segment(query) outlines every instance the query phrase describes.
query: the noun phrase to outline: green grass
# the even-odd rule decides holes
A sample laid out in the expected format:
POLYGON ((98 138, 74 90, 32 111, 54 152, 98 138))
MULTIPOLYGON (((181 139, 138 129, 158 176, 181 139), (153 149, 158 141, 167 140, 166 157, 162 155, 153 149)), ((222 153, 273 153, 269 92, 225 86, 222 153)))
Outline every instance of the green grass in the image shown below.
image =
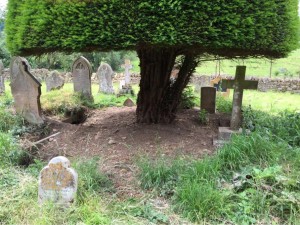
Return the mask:
MULTIPOLYGON (((287 92, 286 93, 272 92, 261 92, 249 90, 245 90, 243 97, 243 104, 244 108, 250 106, 253 110, 257 110, 265 112, 272 114, 278 114, 281 112, 286 110, 291 111, 300 111, 300 95, 296 94, 292 94, 287 92)), ((227 112, 227 113, 231 111, 232 105, 233 91, 227 99, 219 95, 217 97, 216 107, 219 112, 227 112)), ((196 102, 199 107, 200 98, 197 97, 196 102)))
MULTIPOLYGON (((300 197, 299 193, 300 161, 300 114, 295 112, 300 110, 300 96, 287 93, 244 91, 244 128, 249 128, 254 132, 249 135, 236 136, 213 156, 206 157, 202 160, 184 159, 179 158, 174 160, 163 157, 155 160, 144 159, 139 162, 140 173, 138 176, 143 189, 154 190, 154 194, 167 199, 175 212, 194 222, 212 224, 228 223, 235 224, 258 224, 263 222, 267 224, 296 224, 300 219, 300 197)), ((70 208, 63 211, 50 204, 40 207, 37 203, 37 175, 45 163, 37 160, 27 168, 17 166, 24 156, 17 143, 17 134, 26 131, 23 120, 13 115, 9 109, 12 103, 12 97, 8 92, 0 98, 0 221, 5 224, 145 224, 150 223, 159 224, 170 223, 170 218, 144 199, 129 199, 121 200, 116 197, 112 183, 108 176, 100 172, 97 159, 79 160, 73 158, 73 165, 79 174, 79 187, 75 204, 70 208)), ((118 98, 113 95, 106 95, 98 93, 98 84, 92 85, 94 103, 84 101, 77 95, 73 95, 73 84, 66 84, 63 89, 47 93, 43 84, 41 101, 43 110, 57 114, 62 113, 68 108, 86 105, 92 108, 98 108, 110 106, 121 106, 127 96, 118 98)), ((232 96, 227 99, 218 97, 217 104, 219 111, 230 112, 232 96)), ((199 98, 192 100, 199 105, 199 98)), ((139 87, 134 86, 136 94, 139 87)))
MULTIPOLYGON (((247 66, 247 70, 246 75, 248 76, 263 77, 270 77, 270 64, 271 66, 270 60, 262 58, 251 58, 253 59, 237 60, 220 60, 220 75, 227 75, 234 76, 236 71, 236 66, 243 65, 247 66)), ((290 53, 289 57, 280 59, 273 60, 273 63, 271 75, 272 78, 278 78, 276 77, 282 78, 286 77, 287 78, 299 78, 300 76, 299 72, 300 68, 299 64, 297 63, 300 59, 300 48, 290 53), (284 69, 286 71, 284 74, 284 69)), ((196 69, 196 73, 203 75, 212 75, 219 74, 219 67, 216 71, 216 65, 218 66, 219 62, 212 60, 210 61, 203 61, 196 69)), ((138 73, 140 72, 139 65, 139 61, 137 57, 136 60, 133 60, 132 63, 134 65, 133 72, 138 73)))
POLYGON ((140 179, 142 188, 155 189, 158 194, 170 198, 175 211, 194 221, 201 222, 205 221, 214 224, 225 222, 236 224, 255 224, 264 221, 269 224, 295 224, 300 218, 300 200, 298 180, 300 176, 299 168, 300 152, 299 130, 300 124, 300 113, 286 112, 279 115, 271 115, 257 110, 254 117, 250 116, 246 119, 254 119, 256 131, 249 135, 234 136, 231 141, 223 147, 213 156, 207 157, 202 160, 184 159, 171 160, 165 158, 153 160, 143 160, 140 164, 140 179), (165 196, 164 192, 171 193, 165 196), (279 219, 276 223, 274 217, 279 219))
MULTIPOLYGON (((73 83, 66 83, 61 90, 55 90, 50 92, 46 92, 45 84, 42 87, 41 104, 43 111, 53 114, 63 114, 66 110, 82 106, 86 106, 90 108, 99 108, 115 106, 119 107, 123 105, 124 101, 129 97, 134 101, 136 101, 136 96, 127 95, 118 97, 115 95, 104 94, 98 92, 99 88, 98 84, 92 84, 92 92, 94 101, 93 102, 86 100, 82 99, 79 95, 74 93, 73 87, 73 83)), ((137 86, 132 86, 135 91, 137 90, 137 86)), ((117 87, 114 88, 117 90, 117 87)))

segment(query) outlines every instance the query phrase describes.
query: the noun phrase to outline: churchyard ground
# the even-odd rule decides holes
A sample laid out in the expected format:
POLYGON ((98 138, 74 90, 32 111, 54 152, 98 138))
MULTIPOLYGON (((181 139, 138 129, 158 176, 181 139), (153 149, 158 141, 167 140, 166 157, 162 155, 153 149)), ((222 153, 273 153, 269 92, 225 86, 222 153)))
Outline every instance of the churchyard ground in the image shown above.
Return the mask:
MULTIPOLYGON (((174 124, 170 125, 141 125, 135 123, 135 108, 120 107, 126 97, 118 98, 112 95, 97 94, 98 86, 93 84, 94 103, 90 104, 73 95, 73 86, 67 83, 62 90, 48 93, 42 88, 42 109, 48 114, 46 126, 36 127, 25 125, 21 118, 14 116, 11 107, 12 99, 9 93, 1 97, 0 138, 1 147, 0 152, 1 161, 0 172, 0 224, 152 224, 281 224, 296 224, 300 217, 299 212, 300 198, 299 194, 300 136, 300 96, 284 93, 245 91, 244 102, 244 127, 252 130, 252 134, 234 137, 232 142, 217 151, 209 140, 217 131, 214 116, 210 117, 211 123, 204 125, 199 122, 199 111, 193 109, 180 111, 174 124), (40 207, 37 202, 37 176, 43 166, 56 155, 64 155, 71 159, 79 175, 79 188, 75 204, 69 209, 61 210, 50 204, 40 207), (82 106, 89 108, 85 123, 77 125, 62 122, 64 109, 82 106), (37 146, 30 144, 57 131, 61 134, 37 146), (23 147, 27 152, 21 151, 23 147)), ((218 97, 217 108, 223 113, 228 113, 232 104, 228 100, 218 97)), ((193 99, 199 107, 199 98, 193 99)), ((137 94, 138 87, 134 87, 137 94)))

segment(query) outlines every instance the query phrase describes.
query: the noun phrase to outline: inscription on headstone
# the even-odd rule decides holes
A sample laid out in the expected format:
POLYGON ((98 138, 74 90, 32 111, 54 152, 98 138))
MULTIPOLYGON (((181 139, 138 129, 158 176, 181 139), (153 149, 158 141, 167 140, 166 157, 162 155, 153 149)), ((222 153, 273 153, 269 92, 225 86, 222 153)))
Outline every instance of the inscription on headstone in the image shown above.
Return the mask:
POLYGON ((74 92, 76 92, 80 93, 86 97, 88 98, 92 98, 91 82, 92 68, 88 60, 85 58, 81 56, 73 63, 72 70, 72 74, 74 86, 74 92))
POLYGON ((29 122, 35 124, 39 124, 43 123, 40 101, 41 89, 41 85, 37 79, 30 73, 30 68, 29 64, 25 58, 15 57, 12 61, 10 66, 11 80, 11 89, 15 104, 16 112, 20 114, 29 122))
POLYGON ((38 199, 39 203, 41 204, 47 201, 50 201, 63 206, 68 206, 73 203, 76 195, 78 182, 78 176, 75 170, 70 167, 70 161, 66 157, 60 156, 52 159, 46 167, 44 167, 39 176, 38 199))
POLYGON ((208 113, 213 114, 215 113, 216 105, 216 88, 212 87, 202 87, 201 90, 201 110, 206 110, 208 113))
POLYGON ((244 89, 248 89, 257 90, 258 86, 258 81, 249 81, 245 80, 246 68, 246 66, 237 66, 236 71, 236 75, 234 80, 227 80, 223 79, 222 82, 222 88, 234 89, 233 101, 233 105, 230 128, 233 130, 238 130, 241 125, 242 119, 242 107, 243 93, 244 89))
POLYGON ((52 71, 48 77, 46 79, 46 91, 48 92, 54 90, 61 89, 64 85, 64 78, 61 76, 60 76, 59 72, 55 70, 56 71, 52 71))
POLYGON ((1 60, 0 61, 0 95, 4 93, 5 91, 5 81, 3 73, 4 67, 4 66, 1 60))
POLYGON ((100 67, 98 68, 97 75, 99 79, 99 92, 102 92, 108 94, 114 94, 114 90, 112 80, 114 73, 110 65, 106 63, 101 63, 100 67))

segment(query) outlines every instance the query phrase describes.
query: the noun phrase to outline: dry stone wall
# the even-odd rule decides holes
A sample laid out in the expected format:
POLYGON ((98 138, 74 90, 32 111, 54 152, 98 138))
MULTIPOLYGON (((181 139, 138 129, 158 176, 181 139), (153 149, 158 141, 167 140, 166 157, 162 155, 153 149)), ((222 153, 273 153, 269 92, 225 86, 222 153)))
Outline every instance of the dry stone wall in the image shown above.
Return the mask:
MULTIPOLYGON (((288 92, 300 94, 300 79, 282 79, 276 78, 278 79, 262 78, 250 77, 246 77, 247 80, 258 80, 259 82, 258 87, 258 91, 267 92, 267 91, 288 92)), ((199 91, 201 87, 205 86, 209 86, 210 82, 210 80, 214 78, 212 76, 198 75, 194 75, 191 80, 191 83, 195 85, 195 86, 196 91, 199 91)))
MULTIPOLYGON (((252 80, 259 80, 258 90, 264 92, 271 91, 296 93, 300 94, 300 79, 283 79, 277 78, 273 79, 267 78, 262 78, 248 77, 245 79, 252 80)), ((194 74, 190 82, 195 85, 195 90, 199 92, 202 86, 209 86, 210 80, 214 78, 213 76, 208 76, 204 75, 194 74)), ((44 69, 32 69, 31 72, 39 81, 45 81, 45 78, 49 75, 51 71, 44 69)), ((140 80, 140 74, 136 73, 131 73, 131 84, 139 84, 140 80)), ((119 82, 125 79, 124 73, 117 73, 113 79, 113 82, 119 82)), ((60 74, 65 78, 65 82, 72 82, 72 77, 70 72, 65 72, 60 74)), ((9 69, 4 69, 4 76, 6 80, 9 80, 9 69)), ((95 72, 92 76, 92 83, 98 83, 98 79, 95 72)), ((229 77, 229 76, 223 75, 229 77)))

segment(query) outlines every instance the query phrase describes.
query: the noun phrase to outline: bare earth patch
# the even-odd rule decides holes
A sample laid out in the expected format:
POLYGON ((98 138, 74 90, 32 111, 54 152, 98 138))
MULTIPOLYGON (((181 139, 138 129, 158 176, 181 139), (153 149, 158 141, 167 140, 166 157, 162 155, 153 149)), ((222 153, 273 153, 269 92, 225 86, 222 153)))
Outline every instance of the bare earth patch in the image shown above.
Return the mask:
POLYGON ((194 109, 190 110, 183 110, 178 113, 176 121, 172 124, 153 124, 149 125, 136 123, 135 108, 123 107, 122 108, 114 107, 91 111, 86 121, 82 124, 78 125, 74 125, 62 122, 54 118, 48 118, 47 122, 52 134, 57 132, 61 132, 61 134, 44 142, 42 147, 39 148, 39 153, 42 158, 47 160, 59 155, 78 158, 88 158, 98 156, 101 160, 101 170, 106 173, 110 174, 112 178, 119 196, 128 197, 139 196, 141 191, 136 180, 137 168, 136 163, 139 158, 147 156, 153 158, 163 155, 169 158, 184 157, 201 158, 205 155, 209 155, 214 152, 214 148, 212 144, 213 137, 217 135, 217 124, 211 123, 207 126, 200 125, 198 118, 199 111, 194 109))

